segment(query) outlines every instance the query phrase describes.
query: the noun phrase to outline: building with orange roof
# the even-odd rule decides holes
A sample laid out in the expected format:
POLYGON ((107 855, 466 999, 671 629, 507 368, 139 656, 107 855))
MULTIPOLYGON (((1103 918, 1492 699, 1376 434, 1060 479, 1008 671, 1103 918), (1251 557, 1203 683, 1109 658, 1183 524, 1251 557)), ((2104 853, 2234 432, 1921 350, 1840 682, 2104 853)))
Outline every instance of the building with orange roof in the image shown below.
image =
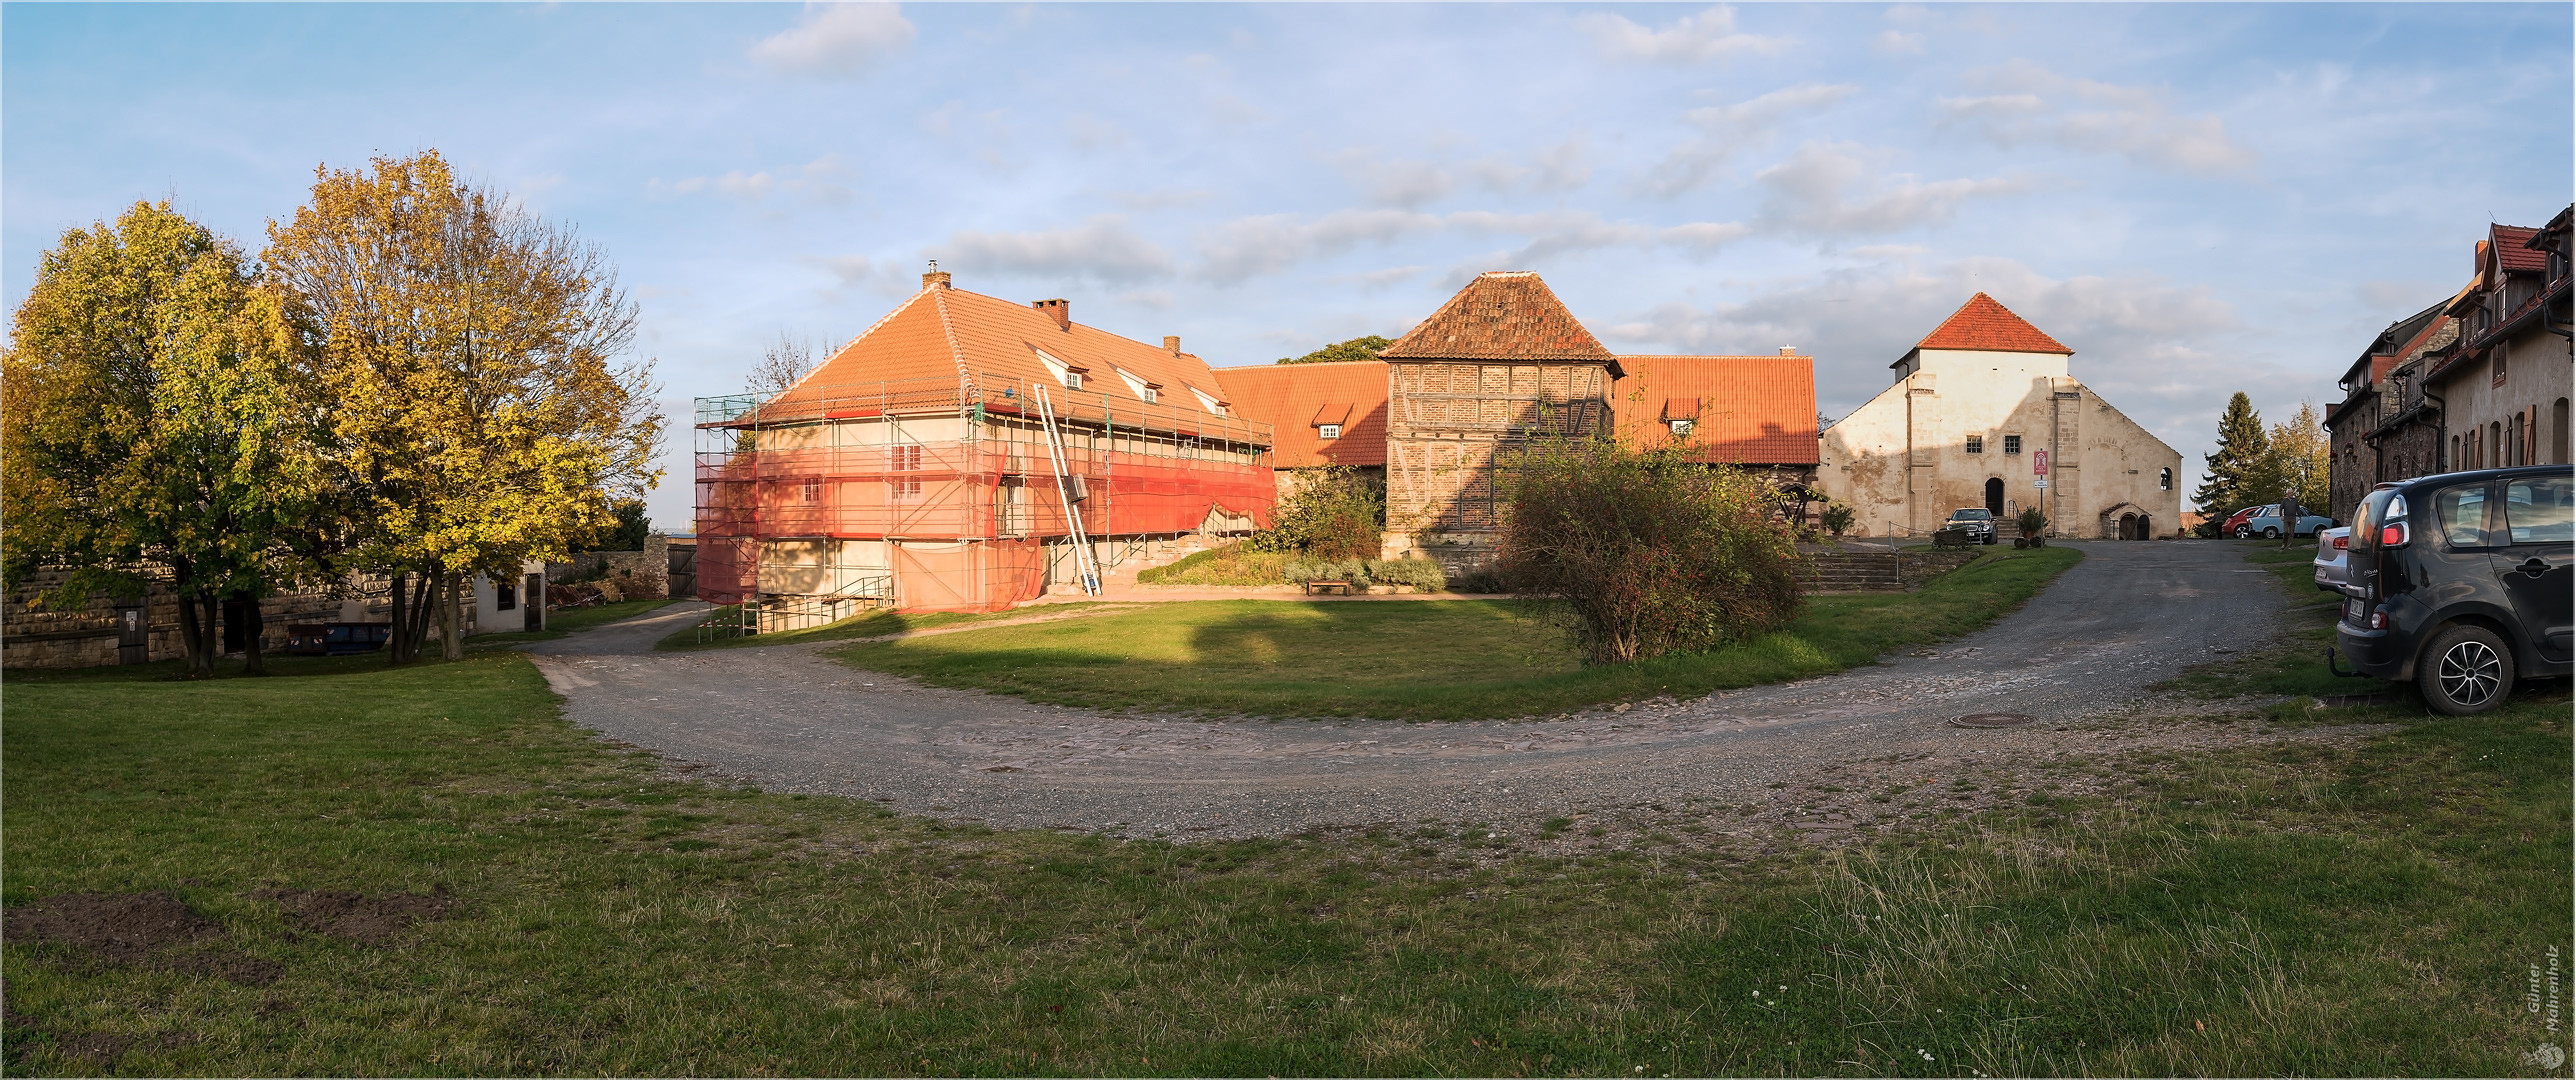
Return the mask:
POLYGON ((1813 483, 1819 454, 1813 359, 1783 347, 1776 355, 1708 356, 1620 355, 1624 376, 1614 384, 1612 406, 1619 438, 1639 447, 1675 442, 1685 446, 1693 458, 1704 463, 1738 465, 1767 473, 1774 484, 1784 487, 1813 483))
POLYGON ((914 295, 781 394, 697 400, 697 595, 716 603, 743 603, 763 631, 830 621, 876 605, 918 610, 998 610, 1056 587, 1086 588, 1266 524, 1274 501, 1270 425, 1236 415, 1212 368, 1167 337, 1160 348, 1073 321, 1063 299, 1020 304, 959 289, 935 267, 914 295))
POLYGON ((1219 368, 1214 373, 1237 415, 1271 425, 1275 442, 1271 458, 1281 499, 1293 495, 1302 477, 1329 466, 1351 467, 1383 484, 1386 460, 1386 421, 1389 381, 1387 364, 1381 361, 1349 361, 1219 368))
POLYGON ((2180 454, 2069 375, 2073 350, 1980 292, 1892 364, 1896 383, 1821 433, 1818 485, 1827 496, 1852 506, 1861 533, 1917 537, 1934 531, 1957 510, 1983 508, 2009 524, 2024 507, 2041 507, 2057 536, 2142 539, 2177 535, 2181 524, 2180 454))

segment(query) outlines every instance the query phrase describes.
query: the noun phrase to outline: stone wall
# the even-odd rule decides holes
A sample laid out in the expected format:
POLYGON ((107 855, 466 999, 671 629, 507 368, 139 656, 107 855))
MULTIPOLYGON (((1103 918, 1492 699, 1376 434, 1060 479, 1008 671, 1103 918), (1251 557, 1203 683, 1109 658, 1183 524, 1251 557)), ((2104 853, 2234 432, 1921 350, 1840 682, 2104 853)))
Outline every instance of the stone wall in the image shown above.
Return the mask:
MULTIPOLYGON (((44 571, 7 596, 0 610, 0 667, 15 669, 103 666, 118 664, 117 598, 105 592, 93 593, 83 605, 66 610, 38 610, 33 603, 41 593, 60 584, 67 575, 61 571, 44 571)), ((290 623, 350 621, 349 608, 357 606, 356 619, 365 619, 365 596, 344 597, 327 589, 304 589, 269 597, 261 603, 263 652, 282 652, 290 623)), ((144 597, 148 660, 178 659, 182 654, 177 595, 157 581, 144 597)))
POLYGON ((574 554, 569 561, 549 563, 546 570, 547 581, 552 584, 591 580, 604 565, 607 579, 615 582, 626 599, 661 599, 669 596, 669 562, 667 537, 657 534, 646 538, 644 550, 638 551, 597 551, 574 554))

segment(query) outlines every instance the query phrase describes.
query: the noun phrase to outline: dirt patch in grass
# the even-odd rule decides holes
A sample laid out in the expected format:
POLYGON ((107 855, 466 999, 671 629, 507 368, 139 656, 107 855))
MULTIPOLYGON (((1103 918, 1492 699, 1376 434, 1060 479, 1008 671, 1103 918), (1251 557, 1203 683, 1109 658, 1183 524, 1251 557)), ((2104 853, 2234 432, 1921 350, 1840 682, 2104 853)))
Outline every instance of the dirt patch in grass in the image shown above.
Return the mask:
POLYGON ((8 909, 0 928, 12 942, 50 942, 69 946, 112 964, 157 967, 186 974, 212 977, 244 985, 265 985, 283 973, 278 964, 225 947, 192 947, 224 936, 225 930, 165 891, 123 894, 67 894, 8 909))
POLYGON ((418 923, 444 919, 455 903, 443 889, 429 894, 389 894, 371 897, 359 893, 283 889, 258 891, 256 898, 279 903, 299 930, 363 945, 379 945, 418 923))
POLYGON ((114 961, 129 963, 140 962, 157 949, 223 935, 222 926, 200 915, 166 891, 125 894, 67 894, 8 909, 0 924, 12 941, 47 941, 77 946, 114 961))
POLYGON ((57 1045, 57 1052, 63 1057, 102 1069, 112 1066, 122 1055, 132 1040, 126 1036, 103 1032, 93 1032, 63 1038, 57 1045))

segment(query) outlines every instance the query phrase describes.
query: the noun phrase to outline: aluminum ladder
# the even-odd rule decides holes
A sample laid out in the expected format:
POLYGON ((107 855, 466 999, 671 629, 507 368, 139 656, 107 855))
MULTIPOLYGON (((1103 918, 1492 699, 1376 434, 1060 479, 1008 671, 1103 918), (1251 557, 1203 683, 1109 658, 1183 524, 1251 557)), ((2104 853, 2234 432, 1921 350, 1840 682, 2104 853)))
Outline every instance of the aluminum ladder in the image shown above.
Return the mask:
POLYGON ((1096 596, 1101 594, 1100 571, 1090 545, 1079 507, 1072 495, 1073 478, 1070 473, 1060 425, 1051 404, 1051 397, 1045 387, 1032 387, 1040 412, 1041 425, 1045 434, 1061 506, 1066 518, 1074 547, 1077 573, 1086 595, 1096 596))

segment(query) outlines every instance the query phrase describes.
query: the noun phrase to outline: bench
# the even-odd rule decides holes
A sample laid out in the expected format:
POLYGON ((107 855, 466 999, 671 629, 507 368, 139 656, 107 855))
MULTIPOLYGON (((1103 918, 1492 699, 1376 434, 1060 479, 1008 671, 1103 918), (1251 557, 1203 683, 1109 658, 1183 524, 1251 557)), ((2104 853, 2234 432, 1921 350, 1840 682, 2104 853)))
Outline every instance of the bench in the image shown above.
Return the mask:
POLYGON ((1353 595, 1352 583, 1348 581, 1309 581, 1303 584, 1305 595, 1329 594, 1337 591, 1341 595, 1353 595))

